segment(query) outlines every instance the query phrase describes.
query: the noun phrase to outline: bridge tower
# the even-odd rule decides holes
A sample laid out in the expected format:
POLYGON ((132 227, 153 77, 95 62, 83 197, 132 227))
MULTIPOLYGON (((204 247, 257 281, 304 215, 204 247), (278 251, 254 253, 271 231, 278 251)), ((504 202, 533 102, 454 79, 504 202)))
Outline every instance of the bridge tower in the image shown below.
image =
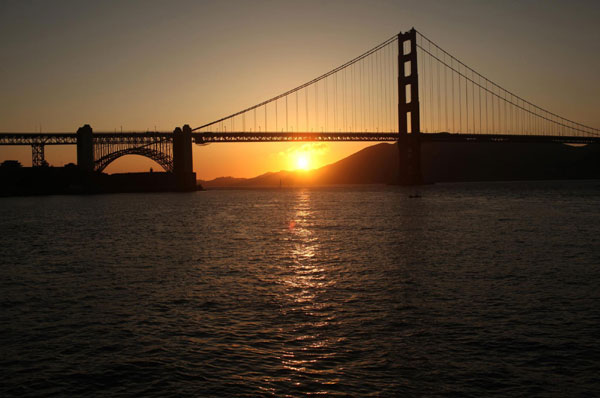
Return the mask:
POLYGON ((192 191, 196 189, 196 175, 193 171, 192 135, 192 131, 190 126, 186 124, 182 129, 178 127, 173 131, 173 170, 177 183, 178 190, 183 191, 192 191))
POLYGON ((419 98, 416 32, 414 28, 409 31, 398 35, 398 108, 399 138, 398 142, 399 156, 399 185, 418 185, 423 183, 420 156, 420 117, 419 98))
POLYGON ((77 130, 77 164, 80 169, 85 172, 90 172, 90 173, 94 171, 94 152, 93 133, 92 129, 90 125, 87 124, 77 130))

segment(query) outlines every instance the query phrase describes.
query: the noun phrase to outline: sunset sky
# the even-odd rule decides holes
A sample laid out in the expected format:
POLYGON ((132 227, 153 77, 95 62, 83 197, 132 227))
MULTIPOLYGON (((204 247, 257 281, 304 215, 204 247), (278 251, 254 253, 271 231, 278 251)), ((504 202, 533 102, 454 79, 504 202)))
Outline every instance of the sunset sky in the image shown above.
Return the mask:
MULTIPOLYGON (((469 65, 528 100, 562 116, 600 128, 600 1, 587 1, 259 1, 4 1, 0 2, 0 132, 76 131, 78 127, 89 123, 95 131, 170 131, 185 124, 199 126, 274 96, 307 81, 343 63, 397 33, 413 26, 469 65)), ((338 160, 370 144, 358 143, 256 143, 252 144, 215 144, 194 147, 194 168, 199 178, 206 179, 221 176, 251 177, 268 171, 321 166, 338 160)), ((156 163, 135 155, 116 160, 106 172, 160 170, 156 163)), ((56 167, 75 160, 75 147, 46 147, 46 159, 56 167)), ((17 159, 25 165, 31 165, 31 147, 0 147, 0 160, 17 159)))

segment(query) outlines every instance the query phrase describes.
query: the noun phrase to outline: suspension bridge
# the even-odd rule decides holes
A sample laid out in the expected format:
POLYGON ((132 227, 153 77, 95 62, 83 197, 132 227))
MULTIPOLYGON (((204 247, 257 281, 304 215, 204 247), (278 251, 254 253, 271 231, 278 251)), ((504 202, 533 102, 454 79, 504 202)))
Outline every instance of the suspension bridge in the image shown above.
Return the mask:
POLYGON ((600 143, 600 130, 568 119, 530 102, 489 79, 464 63, 418 31, 412 30, 394 36, 346 63, 308 82, 255 105, 194 128, 187 125, 172 132, 141 132, 121 133, 93 132, 88 124, 75 133, 0 133, 0 145, 30 145, 32 149, 32 165, 37 166, 45 165, 44 150, 45 145, 77 145, 77 165, 86 172, 99 172, 119 157, 131 154, 141 155, 153 159, 167 171, 179 175, 183 188, 195 180, 192 165, 192 144, 235 142, 320 141, 376 141, 397 142, 400 156, 400 185, 414 185, 422 182, 420 163, 420 144, 427 141, 466 142, 545 142, 579 144, 600 143))

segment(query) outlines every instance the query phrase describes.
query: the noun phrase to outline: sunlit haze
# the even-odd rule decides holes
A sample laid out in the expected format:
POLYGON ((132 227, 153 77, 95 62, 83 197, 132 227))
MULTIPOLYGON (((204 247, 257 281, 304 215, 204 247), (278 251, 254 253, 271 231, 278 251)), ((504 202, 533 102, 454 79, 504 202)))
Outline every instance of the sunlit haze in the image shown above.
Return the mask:
POLYGON ((297 167, 298 169, 307 170, 309 167, 309 159, 308 155, 302 155, 298 157, 297 163, 297 167))
MULTIPOLYGON (((327 72, 395 34, 413 26, 472 67, 526 99, 570 119, 599 128, 600 54, 598 48, 600 9, 596 1, 529 1, 525 2, 437 1, 213 1, 127 1, 84 2, 78 1, 4 1, 0 3, 1 83, 0 132, 74 132, 84 124, 90 124, 95 131, 170 131, 185 124, 199 126, 265 100, 327 72)), ((194 147, 194 170, 200 180, 222 176, 251 177, 270 171, 315 169, 345 157, 370 144, 366 143, 277 143, 212 144, 194 147)), ((160 169, 152 160, 133 155, 120 158, 106 169, 108 173, 160 169)), ((46 146, 46 160, 56 167, 75 160, 75 147, 46 146)), ((31 147, 17 147, 0 147, 0 160, 14 159, 31 166, 31 147)))

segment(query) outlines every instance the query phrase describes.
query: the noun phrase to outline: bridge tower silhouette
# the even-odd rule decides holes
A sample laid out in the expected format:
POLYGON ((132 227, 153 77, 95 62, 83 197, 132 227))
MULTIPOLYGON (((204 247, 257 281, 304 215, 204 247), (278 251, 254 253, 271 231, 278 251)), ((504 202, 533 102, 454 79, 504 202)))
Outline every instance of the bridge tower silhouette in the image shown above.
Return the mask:
POLYGON ((402 185, 418 185, 423 183, 420 154, 420 120, 419 87, 416 32, 414 28, 408 32, 398 34, 398 91, 399 95, 398 108, 398 124, 399 174, 398 183, 402 185))

